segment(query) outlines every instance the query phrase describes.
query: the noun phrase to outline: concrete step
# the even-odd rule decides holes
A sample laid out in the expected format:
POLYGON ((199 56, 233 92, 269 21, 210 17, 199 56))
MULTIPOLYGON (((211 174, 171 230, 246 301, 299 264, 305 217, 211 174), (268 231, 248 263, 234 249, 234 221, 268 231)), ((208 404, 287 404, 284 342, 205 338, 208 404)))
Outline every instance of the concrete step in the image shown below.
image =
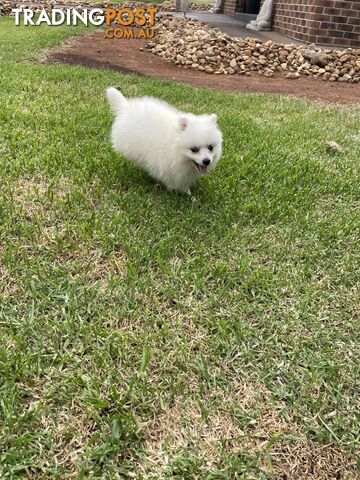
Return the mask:
POLYGON ((256 19, 257 15, 255 14, 237 13, 236 13, 234 17, 242 26, 246 26, 250 21, 256 19))

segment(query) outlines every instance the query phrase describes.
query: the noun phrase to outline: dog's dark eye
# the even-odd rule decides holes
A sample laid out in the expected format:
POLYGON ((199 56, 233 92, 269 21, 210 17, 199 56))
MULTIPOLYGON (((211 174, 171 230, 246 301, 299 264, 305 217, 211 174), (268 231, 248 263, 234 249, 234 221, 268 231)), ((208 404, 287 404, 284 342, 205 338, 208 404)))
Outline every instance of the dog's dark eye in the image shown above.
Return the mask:
POLYGON ((197 147, 193 147, 189 149, 194 153, 198 153, 200 149, 197 147))
POLYGON ((208 147, 207 147, 209 151, 212 151, 214 147, 212 146, 214 145, 208 145, 208 147))

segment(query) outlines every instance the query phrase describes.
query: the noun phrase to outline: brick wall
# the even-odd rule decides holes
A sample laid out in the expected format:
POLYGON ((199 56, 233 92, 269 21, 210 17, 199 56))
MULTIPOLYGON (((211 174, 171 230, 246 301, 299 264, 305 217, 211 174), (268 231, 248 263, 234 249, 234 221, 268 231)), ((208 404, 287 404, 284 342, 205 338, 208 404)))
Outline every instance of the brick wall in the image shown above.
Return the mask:
POLYGON ((227 15, 233 15, 237 12, 243 12, 244 10, 245 4, 245 0, 225 0, 224 3, 224 14, 227 15))
POLYGON ((360 47, 360 0, 355 1, 335 0, 275 0, 273 22, 273 28, 280 33, 306 42, 340 46, 349 46, 360 47))
MULTIPOLYGON (((345 46, 360 47, 360 0, 274 0, 273 29, 284 35, 306 42, 324 44, 332 46, 345 46)), ((237 12, 243 12, 244 8, 245 0, 224 0, 224 13, 228 15, 233 15, 237 12)))
POLYGON ((312 33, 313 16, 315 8, 315 0, 275 0, 273 14, 273 29, 285 35, 306 41, 314 41, 315 43, 315 34, 313 35, 314 39, 310 40, 310 33, 312 33))

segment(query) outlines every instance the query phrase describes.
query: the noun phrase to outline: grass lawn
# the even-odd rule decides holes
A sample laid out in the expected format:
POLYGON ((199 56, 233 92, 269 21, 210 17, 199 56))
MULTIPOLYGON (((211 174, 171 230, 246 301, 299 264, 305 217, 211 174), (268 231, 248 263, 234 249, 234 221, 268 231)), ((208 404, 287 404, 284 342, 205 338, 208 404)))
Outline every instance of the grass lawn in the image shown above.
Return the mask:
POLYGON ((43 49, 58 44, 76 30, 62 27, 15 28, 13 18, 1 18, 0 25, 0 479, 9 479, 275 479, 357 479, 356 454, 359 444, 359 207, 360 109, 320 106, 278 96, 226 94, 102 70, 33 63, 43 49), (112 120, 104 95, 105 86, 120 86, 126 95, 156 95, 187 111, 217 113, 224 136, 224 155, 217 170, 193 189, 193 198, 168 192, 111 150, 109 135, 112 120), (343 153, 327 152, 324 140, 334 140, 343 146, 343 153))

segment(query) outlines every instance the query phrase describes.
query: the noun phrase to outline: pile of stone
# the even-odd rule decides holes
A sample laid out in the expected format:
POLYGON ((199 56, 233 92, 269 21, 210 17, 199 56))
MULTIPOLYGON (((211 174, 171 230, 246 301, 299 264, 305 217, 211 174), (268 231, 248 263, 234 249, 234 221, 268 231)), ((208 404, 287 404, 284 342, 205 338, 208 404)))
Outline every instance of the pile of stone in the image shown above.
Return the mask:
MULTIPOLYGON (((213 8, 214 4, 206 3, 190 3, 189 1, 189 6, 188 10, 195 11, 208 11, 212 8, 213 8)), ((173 1, 169 0, 165 0, 162 4, 158 4, 159 11, 166 12, 176 12, 176 3, 173 1)))
MULTIPOLYGON (((59 0, 23 0, 19 3, 11 0, 0 0, 0 15, 10 15, 13 8, 31 8, 35 13, 39 13, 44 8, 49 14, 53 8, 62 9, 64 10, 69 8, 73 8, 81 12, 83 9, 104 8, 118 8, 120 5, 110 2, 99 2, 95 3, 90 1, 72 0, 65 1, 59 0)), ((124 2, 121 6, 130 6, 131 8, 155 6, 155 4, 147 4, 144 2, 133 2, 128 4, 124 2)))
POLYGON ((12 2, 11 2, 0 0, 0 16, 3 16, 10 15, 13 8, 16 8, 16 5, 12 2))
POLYGON ((350 49, 340 51, 333 49, 321 49, 313 44, 308 46, 289 44, 277 44, 270 40, 265 42, 252 38, 241 39, 233 38, 216 28, 209 27, 198 21, 184 18, 166 17, 160 17, 156 27, 156 40, 149 42, 146 47, 153 53, 172 63, 212 74, 239 74, 249 76, 255 74, 271 77, 277 72, 282 73, 287 79, 295 79, 301 76, 311 76, 332 82, 360 83, 360 49, 350 49))
MULTIPOLYGON (((80 11, 86 8, 116 8, 125 6, 133 8, 148 7, 154 7, 158 8, 159 12, 176 12, 176 5, 174 1, 168 0, 161 4, 142 2, 132 2, 130 3, 125 1, 120 3, 106 2, 100 2, 96 3, 85 0, 68 0, 68 2, 52 0, 22 0, 21 3, 9 0, 0 0, 0 15, 10 15, 13 8, 32 8, 37 13, 44 8, 48 13, 54 8, 66 9, 69 8, 75 8, 80 11)), ((195 10, 208 11, 214 5, 210 4, 197 4, 189 3, 189 10, 195 10)))

